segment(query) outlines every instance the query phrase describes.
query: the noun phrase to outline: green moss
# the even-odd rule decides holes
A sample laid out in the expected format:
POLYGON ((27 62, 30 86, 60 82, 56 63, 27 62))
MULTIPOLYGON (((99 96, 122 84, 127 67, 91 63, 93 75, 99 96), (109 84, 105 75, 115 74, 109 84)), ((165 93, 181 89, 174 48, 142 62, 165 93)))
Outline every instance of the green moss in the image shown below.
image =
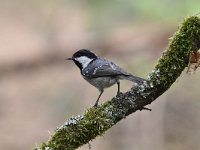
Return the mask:
POLYGON ((94 107, 92 108, 87 110, 83 116, 84 119, 77 121, 78 122, 68 123, 73 119, 68 120, 67 125, 65 125, 58 129, 55 134, 51 137, 51 139, 47 144, 43 143, 42 148, 43 149, 45 149, 45 147, 50 147, 57 150, 71 150, 76 148, 81 145, 88 143, 90 141, 87 139, 93 139, 98 135, 102 135, 106 130, 110 128, 113 124, 110 120, 107 113, 106 113, 105 109, 104 109, 100 107, 94 107))
POLYGON ((155 70, 160 70, 159 71, 159 77, 156 71, 155 71, 149 76, 151 76, 150 80, 154 83, 155 86, 163 87, 161 88, 164 89, 159 91, 163 92, 170 87, 173 82, 179 77, 181 73, 188 64, 188 60, 190 51, 196 51, 199 49, 200 45, 200 21, 198 17, 194 16, 192 17, 186 18, 183 22, 179 27, 179 29, 173 36, 170 40, 168 48, 165 50, 162 56, 159 60, 155 68, 155 70), (161 84, 157 84, 158 79, 159 80, 161 84))
POLYGON ((112 100, 105 103, 98 107, 94 107, 87 110, 84 115, 76 116, 71 118, 61 127, 53 134, 47 143, 43 143, 38 149, 47 150, 72 150, 79 147, 84 144, 95 138, 96 136, 101 135, 119 121, 128 115, 136 111, 137 110, 141 110, 145 105, 149 104, 168 89, 180 75, 186 66, 187 68, 189 53, 192 51, 197 51, 200 47, 200 20, 197 16, 193 16, 185 19, 177 31, 170 40, 168 48, 164 52, 162 56, 159 60, 153 71, 149 75, 148 81, 141 85, 133 88, 129 91, 123 94, 120 94, 117 98, 113 98, 112 100))

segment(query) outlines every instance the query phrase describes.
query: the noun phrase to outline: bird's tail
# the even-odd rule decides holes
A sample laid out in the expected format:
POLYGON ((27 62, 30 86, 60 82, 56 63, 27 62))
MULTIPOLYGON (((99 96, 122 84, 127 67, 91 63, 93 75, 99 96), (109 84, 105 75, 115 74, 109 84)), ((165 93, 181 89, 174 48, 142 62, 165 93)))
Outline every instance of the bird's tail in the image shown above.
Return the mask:
POLYGON ((126 75, 128 76, 123 76, 122 79, 125 79, 133 82, 138 84, 142 84, 144 81, 148 81, 147 80, 136 76, 130 75, 126 75))

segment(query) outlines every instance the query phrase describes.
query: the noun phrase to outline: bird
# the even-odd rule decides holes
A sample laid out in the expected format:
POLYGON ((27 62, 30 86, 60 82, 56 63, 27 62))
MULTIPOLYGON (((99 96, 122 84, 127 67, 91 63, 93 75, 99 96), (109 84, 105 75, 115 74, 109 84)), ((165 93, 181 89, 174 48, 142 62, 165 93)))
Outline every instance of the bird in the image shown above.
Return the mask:
POLYGON ((99 90, 100 94, 99 94, 94 106, 98 106, 98 103, 100 98, 104 91, 104 89, 112 86, 116 83, 118 87, 117 94, 118 96, 120 92, 120 80, 124 80, 123 79, 131 81, 135 83, 136 85, 141 84, 146 80, 142 78, 133 75, 125 71, 120 67, 113 62, 107 59, 100 57, 99 57, 94 53, 91 51, 87 49, 80 49, 74 53, 72 57, 68 58, 65 59, 68 60, 72 60, 80 70, 80 72, 83 78, 88 82, 99 90))

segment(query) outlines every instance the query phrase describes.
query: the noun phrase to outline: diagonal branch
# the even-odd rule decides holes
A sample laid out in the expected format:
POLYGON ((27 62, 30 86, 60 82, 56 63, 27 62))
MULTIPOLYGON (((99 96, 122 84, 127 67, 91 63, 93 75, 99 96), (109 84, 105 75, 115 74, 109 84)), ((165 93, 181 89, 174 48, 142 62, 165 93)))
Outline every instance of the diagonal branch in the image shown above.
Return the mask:
POLYGON ((139 86, 133 88, 129 91, 125 93, 122 93, 118 96, 96 108, 91 108, 86 111, 83 115, 78 115, 67 120, 64 125, 56 130, 47 143, 44 143, 39 147, 35 149, 40 150, 72 150, 77 148, 93 139, 99 135, 101 135, 119 121, 127 116, 132 113, 138 110, 142 110, 144 106, 149 104, 166 91, 175 81, 180 75, 188 63, 188 56, 191 51, 197 51, 200 47, 200 18, 193 16, 185 19, 177 31, 170 40, 169 45, 164 52, 162 56, 159 60, 153 71, 149 74, 148 81, 139 86))

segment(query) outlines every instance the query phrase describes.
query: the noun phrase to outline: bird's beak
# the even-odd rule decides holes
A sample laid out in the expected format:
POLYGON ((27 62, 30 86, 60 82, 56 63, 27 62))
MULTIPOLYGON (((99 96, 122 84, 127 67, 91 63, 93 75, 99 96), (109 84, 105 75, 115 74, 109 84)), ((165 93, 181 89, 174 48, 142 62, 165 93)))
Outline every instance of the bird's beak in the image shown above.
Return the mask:
POLYGON ((75 60, 72 58, 66 58, 66 60, 75 60))

